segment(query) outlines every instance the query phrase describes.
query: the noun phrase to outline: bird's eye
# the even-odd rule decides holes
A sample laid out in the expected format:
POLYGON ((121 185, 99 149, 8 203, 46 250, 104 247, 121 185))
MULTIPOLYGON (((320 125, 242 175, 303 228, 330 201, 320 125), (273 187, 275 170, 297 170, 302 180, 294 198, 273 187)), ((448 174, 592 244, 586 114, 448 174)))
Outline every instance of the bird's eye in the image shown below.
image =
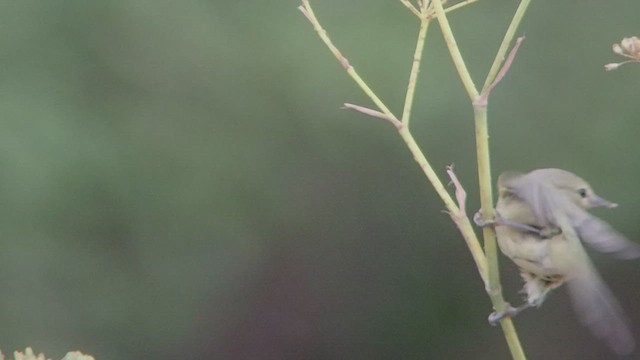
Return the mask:
POLYGON ((578 194, 579 194, 581 198, 586 198, 587 196, 587 190, 585 188, 581 188, 579 189, 578 190, 578 194))

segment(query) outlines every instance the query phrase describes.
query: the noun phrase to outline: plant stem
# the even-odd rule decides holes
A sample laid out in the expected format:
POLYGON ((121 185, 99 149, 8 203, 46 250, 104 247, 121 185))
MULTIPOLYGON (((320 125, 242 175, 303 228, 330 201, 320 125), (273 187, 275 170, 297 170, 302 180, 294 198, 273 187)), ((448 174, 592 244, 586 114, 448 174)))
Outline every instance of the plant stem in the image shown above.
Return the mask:
POLYGON ((445 9, 445 12, 448 13, 448 12, 456 10, 465 6, 473 3, 479 0, 466 0, 451 6, 445 9))
MULTIPOLYGON (((493 201, 488 138, 487 110, 486 106, 474 106, 474 113, 476 129, 476 149, 478 165, 479 182, 481 202, 482 219, 494 219, 493 201)), ((484 248, 484 253, 487 263, 487 276, 486 289, 496 312, 504 312, 508 306, 503 297, 502 292, 498 262, 498 256, 496 236, 493 228, 489 227, 483 228, 484 248)), ((511 317, 504 317, 501 322, 501 326, 513 360, 522 360, 526 359, 522 346, 520 342, 511 317)))
POLYGON ((430 21, 424 16, 423 16, 420 23, 420 30, 419 30, 417 42, 414 54, 412 67, 409 79, 408 86, 405 98, 402 121, 405 127, 409 126, 411 111, 413 104, 413 100, 415 95, 415 91, 420 65, 428 28, 430 21))
POLYGON ((530 0, 522 0, 517 9, 507 30, 491 67, 486 78, 482 91, 483 93, 490 87, 499 71, 502 63, 504 62, 506 54, 518 28, 530 3, 530 0))
POLYGON ((360 87, 366 95, 370 97, 370 98, 379 109, 388 116, 395 118, 395 117, 382 101, 378 97, 375 93, 358 74, 354 68, 342 54, 337 47, 333 44, 326 31, 322 28, 313 11, 308 0, 302 0, 303 5, 298 8, 307 18, 311 23, 321 39, 339 61, 352 78, 360 87))
POLYGON ((449 213, 465 240, 475 262, 479 273, 486 287, 487 281, 487 263, 482 248, 468 217, 464 214, 456 204, 440 180, 407 127, 403 127, 399 129, 399 133, 414 157, 414 159, 418 164, 436 191, 443 201, 449 213))
MULTIPOLYGON (((487 102, 488 94, 495 85, 494 81, 504 60, 504 56, 526 9, 530 0, 522 0, 502 43, 485 83, 482 96, 477 90, 461 55, 447 19, 441 0, 424 1, 419 3, 421 24, 403 110, 402 122, 391 112, 362 79, 348 61, 333 44, 315 16, 308 0, 302 0, 303 5, 299 8, 312 24, 323 41, 358 85, 372 100, 382 113, 351 104, 348 107, 370 115, 387 119, 396 127, 417 162, 443 201, 449 213, 465 239, 475 261, 480 275, 485 283, 485 287, 496 311, 504 311, 507 305, 502 295, 498 265, 497 244, 494 230, 489 227, 483 229, 485 244, 484 253, 461 202, 458 207, 431 166, 410 132, 409 124, 419 69, 429 21, 427 13, 432 3, 434 10, 453 60, 463 84, 474 106, 474 112, 476 135, 476 143, 482 217, 486 220, 494 218, 488 137, 487 102)), ((500 322, 513 359, 520 360, 526 359, 511 319, 505 316, 500 322)), ((410 9, 415 13, 417 9, 411 5, 410 9)), ((465 6, 474 0, 464 1, 465 6)), ((407 6, 409 1, 400 0, 407 6)))
POLYGON ((466 66, 463 58, 458 48, 457 43, 453 34, 444 10, 441 0, 433 0, 432 3, 434 7, 438 21, 455 66, 466 90, 471 100, 474 101, 479 94, 471 76, 466 66))
MULTIPOLYGON (((486 287, 487 281, 487 263, 482 248, 473 228, 466 214, 462 213, 440 180, 410 132, 408 127, 401 123, 395 116, 373 92, 348 63, 346 59, 333 44, 315 16, 308 0, 302 0, 303 5, 298 7, 311 23, 323 41, 333 54, 343 65, 349 74, 378 107, 385 116, 381 116, 372 110, 351 104, 345 104, 345 107, 369 114, 376 117, 388 120, 396 127, 400 135, 407 145, 413 156, 444 203, 448 211, 466 242, 478 269, 480 275, 486 287)), ((418 71, 420 60, 413 67, 412 71, 418 71)), ((421 10, 426 11, 426 6, 424 2, 421 10)), ((424 41, 426 34, 424 38, 419 36, 419 41, 424 41)), ((417 48, 424 45, 416 45, 417 48)))
POLYGON ((415 15, 420 18, 422 16, 421 14, 412 3, 408 0, 400 0, 403 4, 406 7, 415 15))
MULTIPOLYGON (((441 0, 433 0, 434 9, 444 37, 459 75, 474 107, 474 113, 476 137, 476 147, 481 206, 481 215, 484 220, 494 219, 492 186, 488 136, 487 107, 486 101, 488 94, 482 94, 483 102, 477 102, 480 96, 461 55, 447 19, 441 0)), ((494 229, 490 227, 483 228, 484 252, 487 262, 487 275, 486 290, 496 311, 501 312, 505 311, 507 306, 502 294, 498 262, 497 243, 494 229)), ((493 79, 485 87, 488 93, 491 90, 493 82, 500 68, 509 45, 515 33, 516 28, 523 16, 526 6, 521 3, 503 40, 503 44, 507 44, 505 50, 501 47, 494 62, 497 69, 488 75, 493 79)), ((501 322, 504 334, 513 359, 526 359, 511 318, 505 317, 501 322)))

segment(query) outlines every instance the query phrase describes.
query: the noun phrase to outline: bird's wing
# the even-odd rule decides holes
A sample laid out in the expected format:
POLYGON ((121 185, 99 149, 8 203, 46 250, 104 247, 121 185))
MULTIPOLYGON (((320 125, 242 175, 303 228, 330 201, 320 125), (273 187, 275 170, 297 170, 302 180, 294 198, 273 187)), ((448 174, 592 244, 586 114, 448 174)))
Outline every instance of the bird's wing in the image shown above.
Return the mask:
POLYGON ((566 266, 572 269, 567 285, 575 309, 580 319, 597 337, 602 339, 617 353, 622 355, 631 353, 635 347, 635 342, 624 314, 616 299, 595 269, 581 243, 577 233, 573 231, 573 227, 567 217, 561 217, 559 221, 569 248, 569 252, 565 261, 570 262, 566 266))
POLYGON ((572 222, 580 238, 592 248, 598 251, 609 254, 622 259, 631 259, 640 258, 640 245, 629 240, 625 236, 618 232, 605 222, 581 209, 581 211, 573 216, 572 222))
POLYGON ((501 176, 501 186, 505 187, 509 191, 527 203, 533 212, 535 216, 543 226, 551 226, 560 227, 556 220, 558 213, 567 213, 567 209, 576 206, 551 185, 539 180, 535 177, 528 175, 522 175, 520 176, 508 176, 504 178, 501 176))
POLYGON ((588 269, 584 269, 578 272, 575 277, 567 282, 568 289, 575 309, 582 322, 598 337, 604 340, 617 354, 629 354, 635 347, 635 342, 626 319, 616 299, 590 263, 588 269))

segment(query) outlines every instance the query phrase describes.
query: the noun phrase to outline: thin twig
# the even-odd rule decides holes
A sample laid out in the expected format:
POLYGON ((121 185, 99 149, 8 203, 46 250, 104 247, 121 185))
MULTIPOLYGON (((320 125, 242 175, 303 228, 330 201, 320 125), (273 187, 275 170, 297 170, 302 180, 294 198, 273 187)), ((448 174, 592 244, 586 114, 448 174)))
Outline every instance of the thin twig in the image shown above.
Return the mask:
POLYGON ((457 177, 453 169, 453 164, 446 167, 446 171, 450 178, 452 183, 455 188, 455 195, 458 203, 458 207, 462 216, 467 216, 466 211, 466 202, 467 194, 457 177))
POLYGON ((511 22, 505 33, 505 35, 497 52, 491 67, 486 78, 483 86, 483 90, 489 86, 494 80, 498 72, 518 28, 531 1, 532 0, 522 0, 515 12, 511 22))
MULTIPOLYGON (((451 196, 426 158, 407 126, 396 126, 401 137, 404 141, 418 164, 433 187, 444 203, 447 210, 450 214, 460 214, 460 210, 451 196)), ((468 217, 454 216, 454 221, 465 240, 475 262, 480 276, 487 287, 487 261, 483 252, 482 248, 468 217)), ((340 53, 330 40, 328 36, 314 15, 308 0, 302 0, 303 5, 299 8, 312 24, 323 41, 335 55, 340 53)), ((382 103, 373 92, 355 72, 351 66, 347 71, 349 74, 369 97, 372 98, 383 114, 387 115, 389 119, 397 119, 382 103)), ((426 3, 422 2, 420 7, 426 10, 426 3)), ((336 55, 340 62, 342 57, 336 55)))
POLYGON ((298 8, 312 24, 319 35, 333 54, 340 62, 344 68, 348 70, 351 66, 347 58, 343 56, 339 50, 332 42, 328 36, 326 32, 320 25, 312 9, 308 4, 308 1, 303 0, 303 5, 299 6, 298 8))
POLYGON ((501 69, 498 73, 495 79, 490 86, 488 93, 492 89, 503 79, 505 75, 508 71, 512 64, 521 44, 525 38, 525 36, 520 36, 516 41, 516 43, 513 48, 510 52, 501 69))
POLYGON ((458 9, 470 4, 477 2, 479 0, 466 0, 451 6, 445 9, 445 13, 447 13, 458 9))
POLYGON ((325 44, 340 62, 347 72, 363 91, 374 103, 380 110, 391 118, 396 118, 396 117, 375 93, 366 83, 349 63, 336 46, 332 42, 324 29, 323 29, 315 15, 310 5, 309 0, 302 0, 302 5, 298 7, 299 9, 311 23, 318 34, 325 44))
POLYGON ((419 18, 423 18, 422 17, 421 13, 417 10, 413 4, 412 4, 407 0, 400 0, 402 4, 406 7, 419 18))
POLYGON ((453 165, 449 165, 446 170, 455 188, 455 194, 458 205, 458 212, 454 212, 448 211, 448 213, 459 229, 468 246, 473 257, 486 289, 489 285, 487 266, 488 267, 486 257, 476 236, 473 228, 466 213, 466 200, 467 194, 453 170, 453 165))
MULTIPOLYGON (((479 0, 466 0, 464 1, 459 3, 451 6, 443 10, 447 15, 448 13, 474 3, 478 1, 479 0)), ((435 18, 436 16, 435 10, 431 9, 427 14, 427 18, 430 19, 435 18)), ((443 2, 443 6, 444 4, 446 2, 443 2)))
POLYGON ((442 3, 442 0, 433 0, 432 3, 441 29, 453 61, 465 88, 471 100, 474 101, 479 94, 477 89, 473 81, 458 47, 445 13, 442 3))
POLYGON ((430 21, 425 16, 421 16, 420 28, 414 54, 412 67, 409 78, 402 116, 402 122, 405 126, 409 126, 411 111, 413 107, 413 102, 415 95, 415 89, 417 84, 418 74, 420 70, 421 61, 425 42, 430 21))
POLYGON ((402 128, 403 126, 402 122, 395 118, 396 117, 391 117, 386 114, 379 111, 368 108, 361 106, 349 103, 344 103, 343 108, 347 109, 351 109, 373 117, 383 119, 388 121, 398 129, 402 128))
POLYGON ((481 94, 473 103, 476 106, 487 106, 488 98, 491 92, 495 87, 504 77, 510 68, 514 60, 519 48, 521 44, 525 38, 525 36, 520 36, 516 41, 514 46, 510 52, 493 82, 489 86, 483 90, 481 94))

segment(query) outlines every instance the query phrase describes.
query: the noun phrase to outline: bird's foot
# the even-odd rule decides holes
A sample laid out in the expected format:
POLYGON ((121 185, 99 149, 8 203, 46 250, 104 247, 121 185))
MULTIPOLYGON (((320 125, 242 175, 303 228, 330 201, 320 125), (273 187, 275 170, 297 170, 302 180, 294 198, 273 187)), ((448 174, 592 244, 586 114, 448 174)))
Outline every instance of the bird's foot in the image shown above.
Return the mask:
POLYGON ((473 220, 476 225, 482 228, 490 226, 506 226, 525 232, 533 233, 538 235, 544 239, 551 238, 561 233, 561 229, 548 227, 541 228, 503 218, 497 210, 494 210, 494 219, 488 220, 483 219, 481 210, 479 210, 473 215, 473 220))
POLYGON ((494 211, 495 215, 494 219, 490 220, 484 220, 482 214, 482 210, 479 210, 474 214, 473 219, 474 222, 477 226, 482 228, 491 226, 500 225, 502 219, 497 211, 494 211))
POLYGON ((506 309, 502 312, 493 311, 488 317, 488 322, 489 320, 490 325, 495 326, 503 319, 506 317, 514 317, 524 310, 532 306, 528 303, 524 303, 524 304, 514 308, 510 304, 506 303, 506 309))

